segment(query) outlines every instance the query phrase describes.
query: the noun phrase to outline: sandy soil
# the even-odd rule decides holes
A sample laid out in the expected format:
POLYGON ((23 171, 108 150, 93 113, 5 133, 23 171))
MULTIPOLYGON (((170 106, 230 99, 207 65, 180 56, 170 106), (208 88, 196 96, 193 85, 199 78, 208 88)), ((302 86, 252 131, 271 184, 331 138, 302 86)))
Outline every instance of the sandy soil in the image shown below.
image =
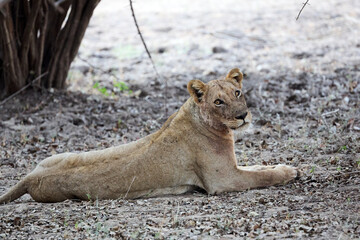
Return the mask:
POLYGON ((188 97, 185 83, 195 78, 207 81, 223 75, 231 68, 238 67, 247 74, 244 84, 247 100, 254 117, 252 129, 237 138, 236 149, 239 165, 264 164, 287 164, 297 166, 305 172, 300 179, 284 186, 211 196, 198 192, 183 195, 148 199, 79 202, 69 201, 53 204, 37 204, 27 195, 12 203, 0 207, 0 239, 136 239, 232 238, 284 239, 296 238, 311 239, 355 239, 360 237, 360 4, 357 0, 310 1, 298 21, 294 21, 303 1, 246 1, 242 0, 204 1, 136 1, 134 5, 139 24, 162 79, 157 78, 137 34, 127 1, 103 0, 96 11, 76 59, 69 74, 68 91, 45 90, 34 93, 29 91, 11 100, 9 104, 0 107, 0 195, 34 168, 39 161, 53 154, 70 151, 77 152, 104 148, 134 140, 157 130, 170 114, 177 110, 188 97), (121 88, 120 81, 124 82, 132 91, 121 88))

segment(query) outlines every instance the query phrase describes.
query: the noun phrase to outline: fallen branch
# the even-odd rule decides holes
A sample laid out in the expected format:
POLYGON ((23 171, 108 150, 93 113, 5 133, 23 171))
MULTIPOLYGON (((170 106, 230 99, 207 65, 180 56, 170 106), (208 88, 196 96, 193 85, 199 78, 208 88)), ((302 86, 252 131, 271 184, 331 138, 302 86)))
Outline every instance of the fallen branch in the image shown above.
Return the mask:
POLYGON ((302 12, 306 5, 310 5, 308 4, 309 0, 306 0, 305 4, 304 2, 303 5, 298 14, 296 18, 296 22, 298 20, 302 12))

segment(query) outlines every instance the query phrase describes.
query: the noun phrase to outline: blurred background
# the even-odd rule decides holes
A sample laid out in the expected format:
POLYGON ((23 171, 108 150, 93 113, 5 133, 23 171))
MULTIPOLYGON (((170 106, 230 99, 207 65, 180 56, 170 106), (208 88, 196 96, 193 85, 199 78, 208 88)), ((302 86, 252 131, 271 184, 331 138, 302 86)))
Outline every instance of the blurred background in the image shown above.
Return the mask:
MULTIPOLYGON (((284 74, 297 74, 303 72, 318 74, 333 73, 336 69, 359 64, 360 47, 359 36, 360 23, 359 16, 360 3, 355 0, 340 1, 336 0, 311 2, 305 8, 297 22, 295 19, 302 5, 302 1, 288 1, 284 0, 274 1, 201 1, 157 1, 134 1, 135 12, 140 28, 160 74, 171 82, 181 82, 185 83, 193 78, 199 78, 205 81, 221 76, 232 67, 238 67, 251 75, 265 75, 269 77, 284 74)), ((141 42, 132 17, 128 1, 102 0, 95 10, 79 52, 81 56, 94 65, 106 71, 114 72, 118 77, 131 84, 149 84, 156 77, 141 42)), ((106 77, 92 72, 88 65, 80 60, 76 60, 73 64, 72 71, 69 79, 70 89, 85 90, 91 81, 106 81, 106 77)))

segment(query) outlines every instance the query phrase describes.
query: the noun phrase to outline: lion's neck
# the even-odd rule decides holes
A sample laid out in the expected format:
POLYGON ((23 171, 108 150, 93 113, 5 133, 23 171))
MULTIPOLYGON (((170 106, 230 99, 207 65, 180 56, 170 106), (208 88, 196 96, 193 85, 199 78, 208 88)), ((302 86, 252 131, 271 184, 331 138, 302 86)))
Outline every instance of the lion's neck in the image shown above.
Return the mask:
POLYGON ((214 124, 209 124, 209 122, 203 119, 201 112, 201 111, 191 98, 189 98, 185 104, 182 106, 183 110, 189 114, 189 118, 191 122, 191 124, 195 126, 195 129, 200 131, 201 133, 213 138, 216 137, 223 139, 227 139, 233 141, 233 131, 228 128, 227 127, 214 124))

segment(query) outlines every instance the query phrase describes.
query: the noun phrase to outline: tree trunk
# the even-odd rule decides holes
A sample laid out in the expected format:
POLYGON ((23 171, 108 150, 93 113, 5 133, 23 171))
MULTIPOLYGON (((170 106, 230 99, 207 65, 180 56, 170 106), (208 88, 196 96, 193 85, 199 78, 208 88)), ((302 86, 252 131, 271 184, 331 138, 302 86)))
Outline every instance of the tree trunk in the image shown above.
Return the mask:
POLYGON ((38 86, 49 88, 64 88, 66 79, 70 65, 77 53, 82 39, 93 12, 100 0, 0 0, 0 99, 17 91, 37 77, 44 73, 46 73, 42 78, 34 83, 38 86))

